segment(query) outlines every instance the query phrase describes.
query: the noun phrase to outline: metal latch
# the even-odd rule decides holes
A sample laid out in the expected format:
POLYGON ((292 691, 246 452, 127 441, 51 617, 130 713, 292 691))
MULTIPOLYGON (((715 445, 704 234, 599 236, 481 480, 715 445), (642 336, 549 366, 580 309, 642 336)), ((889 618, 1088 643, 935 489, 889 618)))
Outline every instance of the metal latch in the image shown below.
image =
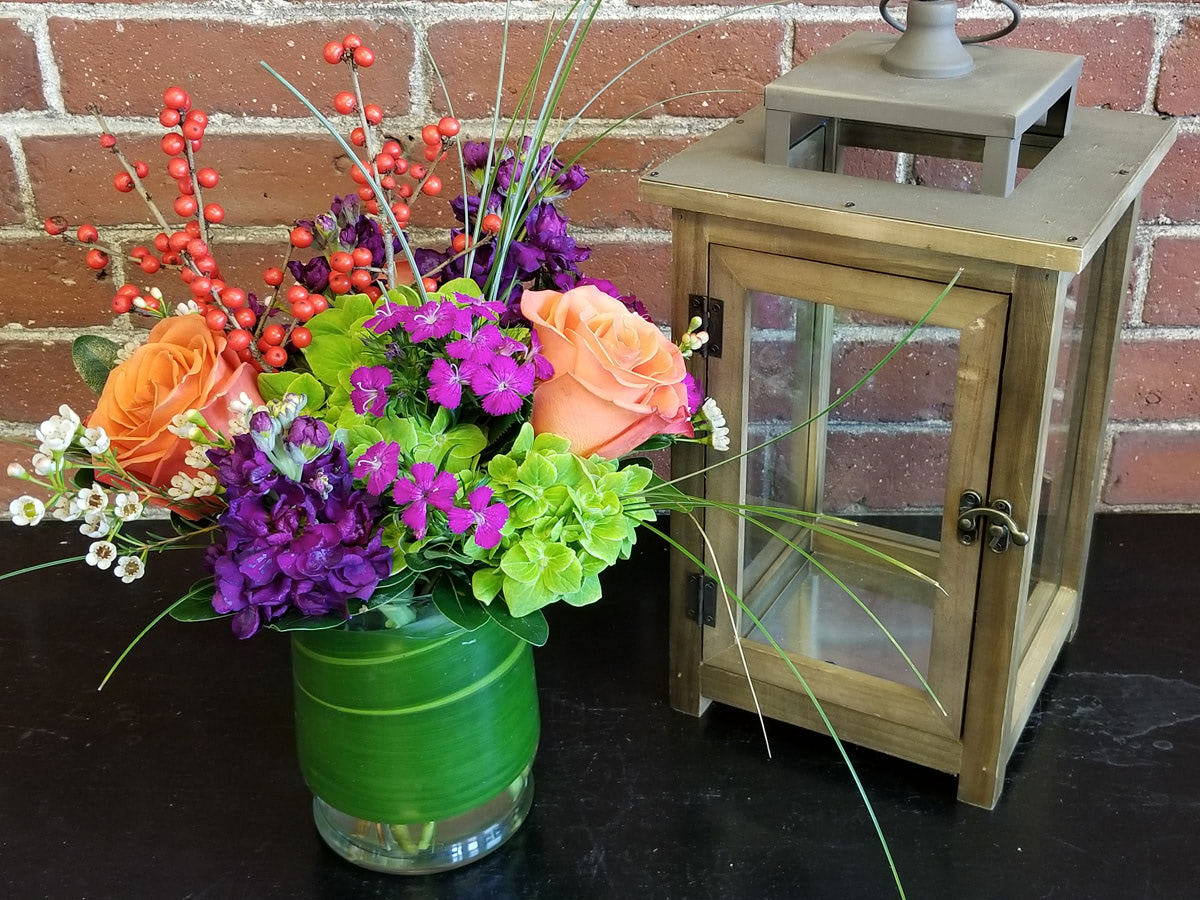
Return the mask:
POLYGON ((988 545, 994 553, 1004 553, 1011 544, 1024 547, 1029 541, 1029 534, 1021 529, 1012 517, 1013 507, 1007 500, 997 499, 989 506, 983 506, 982 495, 969 489, 960 496, 957 527, 960 544, 972 545, 979 536, 978 518, 988 519, 990 523, 987 528, 988 545))
POLYGON ((685 613, 688 619, 695 621, 702 625, 716 627, 716 606, 718 585, 715 579, 705 574, 693 573, 688 576, 688 587, 685 613))
POLYGON ((722 354, 723 338, 724 304, 721 300, 703 295, 694 294, 689 296, 689 318, 700 318, 701 324, 700 329, 708 333, 708 341, 696 352, 701 356, 720 358, 722 354))

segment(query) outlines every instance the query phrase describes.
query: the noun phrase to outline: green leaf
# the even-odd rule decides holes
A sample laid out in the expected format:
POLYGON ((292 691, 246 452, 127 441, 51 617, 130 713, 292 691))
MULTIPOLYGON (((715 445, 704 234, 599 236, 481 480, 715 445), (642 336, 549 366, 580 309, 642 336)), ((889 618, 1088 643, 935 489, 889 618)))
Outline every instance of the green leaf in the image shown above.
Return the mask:
POLYGON ((518 476, 522 483, 533 486, 548 487, 555 484, 558 477, 558 473, 554 465, 546 458, 540 454, 531 454, 518 466, 518 476))
POLYGON ((86 385, 96 394, 102 393, 109 374, 116 364, 116 356, 121 346, 113 341, 96 335, 79 335, 72 344, 72 360, 79 375, 86 385))
POLYGON ((597 602, 602 596, 602 590, 599 579, 595 574, 584 579, 578 591, 562 596, 565 602, 573 606, 581 606, 597 602))
POLYGON ((457 278, 449 281, 442 285, 439 289, 439 294, 449 299, 453 299, 453 294, 457 293, 466 295, 476 299, 482 298, 483 294, 480 288, 474 280, 466 278, 457 278))
POLYGON ((441 569, 452 569, 456 567, 457 563, 454 559, 446 556, 424 553, 410 553, 405 555, 405 564, 408 569, 416 573, 421 573, 441 569))
POLYGON ((184 517, 174 511, 170 511, 169 518, 172 526, 177 534, 183 536, 189 535, 207 527, 207 519, 195 520, 191 520, 184 517))
POLYGON ((543 646, 548 638, 548 625, 543 614, 539 610, 520 617, 513 617, 503 603, 493 603, 486 607, 486 611, 501 627, 534 646, 543 646))
POLYGON ((212 599, 215 589, 214 579, 210 576, 194 583, 188 591, 170 610, 171 617, 182 622, 194 622, 207 621, 226 617, 232 614, 217 612, 212 605, 212 599))
POLYGON ((437 608, 446 618, 469 631, 473 631, 485 624, 489 617, 484 607, 474 596, 464 583, 453 577, 442 577, 432 590, 432 601, 437 608))
POLYGON ((279 399, 288 393, 301 394, 307 398, 304 411, 306 415, 313 415, 322 408, 325 402, 326 392, 321 383, 309 372, 289 372, 263 373, 258 376, 258 388, 264 400, 279 399))
POLYGON ((491 603, 502 589, 504 582, 504 575, 500 569, 493 568, 489 569, 479 569, 474 572, 472 578, 472 594, 483 603, 491 603))
POLYGON ((630 453, 637 454, 655 451, 667 448, 671 446, 675 443, 675 437, 668 435, 654 435, 632 450, 630 453))

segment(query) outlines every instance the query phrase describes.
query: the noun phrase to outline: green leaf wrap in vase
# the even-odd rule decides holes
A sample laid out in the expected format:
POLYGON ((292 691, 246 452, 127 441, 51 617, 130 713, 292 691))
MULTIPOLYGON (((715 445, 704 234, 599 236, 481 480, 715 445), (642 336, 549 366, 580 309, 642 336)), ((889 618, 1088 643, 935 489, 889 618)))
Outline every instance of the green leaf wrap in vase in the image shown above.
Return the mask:
POLYGON ((453 624, 430 606, 413 622, 397 629, 293 631, 292 637, 296 729, 300 769, 314 796, 314 820, 324 840, 345 859, 370 869, 416 874, 453 868, 483 856, 503 844, 523 822, 532 801, 531 768, 539 737, 538 701, 530 645, 489 619, 471 632, 453 624))

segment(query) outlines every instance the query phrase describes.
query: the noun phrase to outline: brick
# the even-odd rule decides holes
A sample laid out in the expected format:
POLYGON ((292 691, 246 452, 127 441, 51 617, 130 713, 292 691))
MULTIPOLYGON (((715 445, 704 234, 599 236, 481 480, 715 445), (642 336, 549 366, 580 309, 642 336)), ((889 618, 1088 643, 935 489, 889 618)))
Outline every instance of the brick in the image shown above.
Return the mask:
POLYGON ((1179 33, 1172 37, 1164 49, 1154 107, 1160 112, 1175 115, 1191 115, 1200 112, 1200 18, 1184 19, 1179 33))
POLYGON ((833 514, 859 512, 866 510, 893 511, 940 508, 944 502, 946 464, 949 450, 949 433, 936 432, 871 430, 866 432, 848 432, 832 430, 828 436, 825 475, 825 511, 833 514))
MULTIPOLYGON (((743 90, 748 93, 713 94, 673 101, 662 107, 670 115, 727 116, 738 114, 761 100, 761 86, 781 74, 777 62, 783 37, 783 26, 773 22, 722 22, 676 41, 633 69, 586 111, 589 117, 622 117, 650 104, 684 92, 709 89, 743 90)), ((458 114, 463 118, 487 116, 495 97, 502 33, 501 23, 456 21, 430 27, 428 42, 443 71, 458 114), (473 48, 470 54, 462 52, 463 47, 473 48)), ((595 21, 558 105, 561 115, 573 115, 614 75, 653 46, 684 31, 690 23, 644 20, 639 22, 595 21)), ((511 112, 543 46, 545 25, 520 22, 510 26, 508 63, 501 110, 511 112)), ((443 103, 439 91, 434 104, 443 103)))
POLYGON ((896 175, 898 154, 889 151, 871 150, 851 146, 845 148, 843 159, 843 173, 852 176, 893 183, 897 180, 896 175))
POLYGON ((10 149, 6 143, 0 143, 0 225, 7 225, 23 223, 25 218, 17 188, 15 167, 10 149))
MULTIPOLYGON (((25 494, 31 494, 45 501, 46 497, 43 490, 19 480, 5 476, 0 478, 0 518, 8 518, 9 505, 12 500, 25 494)), ((31 465, 32 450, 28 447, 12 440, 0 439, 0 471, 4 471, 9 463, 16 462, 30 469, 31 465)), ((32 442, 33 426, 30 425, 28 439, 32 442)), ((8 523, 0 524, 0 528, 13 527, 8 523)))
POLYGON ((95 396, 78 377, 71 361, 70 344, 66 342, 12 342, 0 344, 0 376, 5 388, 0 394, 0 419, 23 422, 39 422, 56 411, 60 404, 67 403, 82 417, 91 412, 95 405, 95 396))
MULTIPOLYGON (((637 195, 637 183, 641 175, 659 163, 684 149, 692 140, 681 138, 623 138, 609 137, 590 149, 578 162, 588 171, 589 180, 582 188, 563 201, 561 207, 574 227, 606 228, 639 227, 670 228, 671 216, 669 209, 640 201, 637 195)), ((461 179, 457 158, 452 153, 437 169, 444 183, 440 198, 422 198, 413 208, 413 225, 420 227, 450 227, 456 223, 447 202, 461 191, 461 179)), ((571 139, 561 145, 557 157, 566 164, 587 146, 591 139, 571 139)))
POLYGON ((377 52, 377 64, 363 76, 365 100, 382 105, 389 116, 407 113, 413 46, 407 27, 374 24, 364 20, 325 21, 272 27, 200 20, 76 20, 56 17, 49 22, 55 58, 72 62, 62 66, 62 91, 69 112, 84 112, 88 103, 97 103, 110 115, 156 115, 161 105, 162 90, 170 84, 181 84, 192 92, 195 105, 209 112, 278 116, 309 116, 302 104, 258 64, 263 59, 324 110, 329 111, 332 94, 349 86, 344 68, 326 65, 320 54, 324 43, 354 30, 377 52))
MULTIPOLYGON (((949 422, 952 414, 958 361, 956 345, 911 342, 886 363, 881 370, 831 413, 834 418, 848 421, 917 423, 922 422, 949 422)), ((854 341, 837 343, 834 352, 831 397, 837 398, 847 391, 891 350, 893 345, 854 341)))
POLYGON ((46 237, 0 244, 0 283, 20 286, 17 290, 0 291, 0 323, 17 323, 24 327, 81 326, 106 323, 112 319, 109 303, 115 291, 114 281, 106 274, 98 275, 83 264, 84 253, 80 248, 46 237))
MULTIPOLYGON (((1125 16, 1118 18, 1081 18, 1072 22, 1026 19, 1015 33, 1001 40, 997 44, 1084 55, 1086 59, 1079 89, 1079 104, 1086 106, 1102 105, 1123 109, 1139 109, 1145 98, 1150 72, 1150 59, 1153 46, 1153 21, 1147 16, 1125 16)), ((799 65, 820 50, 857 31, 887 32, 892 31, 884 22, 799 24, 795 28, 793 63, 799 65)), ((982 33, 1000 27, 999 19, 970 22, 969 33, 982 33)))
POLYGON ((1116 421, 1166 421, 1182 419, 1200 419, 1200 342, 1148 340, 1144 341, 1125 341, 1119 353, 1110 414, 1116 421))
POLYGON ((596 243, 592 245, 592 256, 579 267, 588 276, 609 280, 625 293, 635 295, 645 304, 650 315, 658 322, 670 322, 671 270, 671 248, 669 244, 634 243, 626 244, 613 243, 609 244, 596 243))
MULTIPOLYGON (((576 226, 613 228, 626 227, 651 227, 669 229, 671 225, 671 212, 668 208, 641 202, 636 194, 639 177, 656 165, 678 153, 693 141, 686 139, 613 139, 604 140, 591 149, 580 161, 590 176, 588 183, 565 201, 564 211, 576 226)), ((585 147, 588 141, 574 140, 565 143, 559 156, 565 163, 585 147)))
MULTIPOLYGON (((333 195, 349 193, 355 186, 345 174, 350 165, 340 147, 330 138, 314 135, 220 135, 214 132, 207 138, 197 163, 214 167, 222 174, 219 187, 205 193, 206 202, 219 202, 227 209, 226 225, 280 224, 306 218, 327 209, 333 195)), ((71 222, 91 221, 99 226, 123 223, 151 224, 153 220, 136 193, 120 194, 111 188, 111 177, 120 168, 91 138, 73 137, 25 138, 24 147, 39 218, 61 213, 71 222)), ((147 186, 170 223, 178 221, 170 208, 178 190, 165 172, 166 160, 155 137, 122 138, 122 145, 131 159, 144 159, 153 167, 147 186)))
POLYGON ((868 21, 851 23, 845 22, 797 23, 794 28, 793 53, 792 66, 801 65, 817 53, 853 33, 863 31, 878 33, 895 33, 886 23, 878 19, 873 19, 868 21))
POLYGON ((0 112, 24 109, 46 109, 35 45, 32 38, 14 19, 0 20, 0 112))
POLYGON ((1143 309, 1142 320, 1152 325, 1200 326, 1200 238, 1163 236, 1155 240, 1149 283, 1143 309))
POLYGON ((1144 221, 1156 221, 1189 222, 1200 221, 1200 134, 1181 134, 1159 167, 1149 180, 1143 193, 1141 216, 1144 221))
MULTIPOLYGON (((1026 19, 1014 33, 997 42, 1001 45, 1084 55, 1085 61, 1078 91, 1078 105, 1131 110, 1140 109, 1147 95, 1154 38, 1154 22, 1149 16, 1130 15, 1113 18, 1082 18, 1065 22, 1043 19, 1026 19)), ((986 23, 972 23, 971 32, 990 30, 1005 19, 986 23)))
POLYGON ((1104 502, 1111 505, 1142 504, 1200 504, 1200 432, 1143 432, 1131 430, 1118 433, 1114 438, 1107 483, 1103 495, 1104 502))

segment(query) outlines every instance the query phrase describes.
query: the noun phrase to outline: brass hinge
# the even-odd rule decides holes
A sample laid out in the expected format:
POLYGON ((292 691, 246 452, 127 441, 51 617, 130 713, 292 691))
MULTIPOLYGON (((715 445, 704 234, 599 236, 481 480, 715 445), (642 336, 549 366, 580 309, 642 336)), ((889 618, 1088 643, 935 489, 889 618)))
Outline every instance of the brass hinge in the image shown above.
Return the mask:
POLYGON ((716 623, 716 606, 718 585, 715 579, 705 574, 693 573, 688 576, 688 587, 685 613, 687 618, 700 624, 715 627, 716 623))
POLYGON ((700 329, 708 332, 708 342, 696 352, 701 356, 720 358, 722 354, 723 338, 724 304, 722 300, 704 295, 693 294, 689 296, 689 319, 698 317, 701 321, 700 329))

